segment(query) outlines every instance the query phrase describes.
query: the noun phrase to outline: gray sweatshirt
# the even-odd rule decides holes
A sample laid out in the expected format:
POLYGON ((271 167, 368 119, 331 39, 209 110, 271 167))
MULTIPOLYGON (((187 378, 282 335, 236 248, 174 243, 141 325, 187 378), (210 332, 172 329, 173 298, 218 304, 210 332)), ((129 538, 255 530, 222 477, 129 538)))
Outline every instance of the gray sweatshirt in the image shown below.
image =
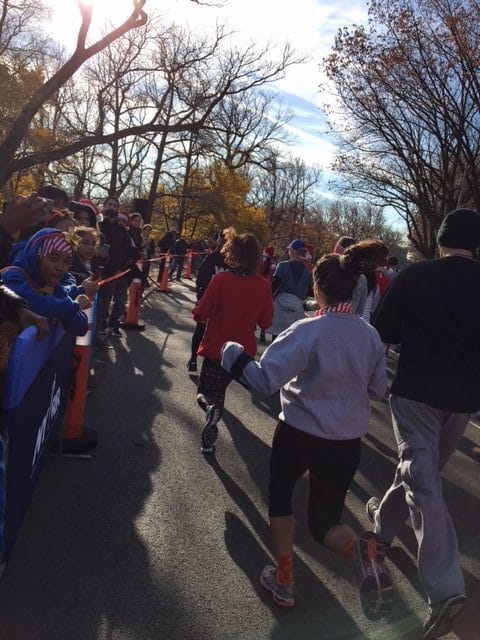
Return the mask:
MULTIPOLYGON (((280 334, 276 340, 268 347, 259 361, 251 360, 244 366, 239 381, 265 395, 270 395, 281 388, 281 411, 279 418, 291 426, 321 438, 336 440, 352 439, 363 436, 367 432, 370 413, 370 398, 378 400, 384 397, 387 385, 386 365, 383 346, 377 331, 356 314, 328 313, 320 317, 302 319, 280 334)), ((222 349, 222 366, 229 372, 243 351, 243 347, 237 343, 227 342, 222 349)))

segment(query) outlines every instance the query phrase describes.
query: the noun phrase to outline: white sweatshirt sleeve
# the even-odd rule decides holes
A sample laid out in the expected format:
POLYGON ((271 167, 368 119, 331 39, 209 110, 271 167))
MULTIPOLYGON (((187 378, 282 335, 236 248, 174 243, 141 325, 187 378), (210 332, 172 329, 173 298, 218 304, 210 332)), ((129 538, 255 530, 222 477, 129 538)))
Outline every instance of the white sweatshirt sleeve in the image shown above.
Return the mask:
MULTIPOLYGON (((297 332, 287 329, 279 335, 273 343, 265 351, 259 362, 252 359, 244 367, 239 381, 265 395, 271 395, 292 379, 301 371, 307 367, 308 358, 297 332)), ((243 347, 237 343, 227 342, 222 348, 222 366, 229 372, 243 351, 243 347)))

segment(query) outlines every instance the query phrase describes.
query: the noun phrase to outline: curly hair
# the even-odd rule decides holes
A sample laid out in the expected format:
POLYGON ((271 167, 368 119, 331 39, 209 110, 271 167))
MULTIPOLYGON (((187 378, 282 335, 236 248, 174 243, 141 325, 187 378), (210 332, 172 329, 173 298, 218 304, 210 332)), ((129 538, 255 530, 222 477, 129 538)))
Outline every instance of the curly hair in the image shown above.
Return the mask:
POLYGON ((388 247, 384 242, 380 240, 371 239, 368 239, 357 242, 355 246, 356 246, 368 253, 371 259, 375 264, 377 266, 385 265, 387 260, 388 254, 388 247))
POLYGON ((238 235, 233 227, 224 229, 223 234, 225 242, 221 250, 226 264, 229 268, 237 270, 244 275, 251 275, 257 272, 260 263, 262 251, 261 247, 255 235, 249 233, 238 235))

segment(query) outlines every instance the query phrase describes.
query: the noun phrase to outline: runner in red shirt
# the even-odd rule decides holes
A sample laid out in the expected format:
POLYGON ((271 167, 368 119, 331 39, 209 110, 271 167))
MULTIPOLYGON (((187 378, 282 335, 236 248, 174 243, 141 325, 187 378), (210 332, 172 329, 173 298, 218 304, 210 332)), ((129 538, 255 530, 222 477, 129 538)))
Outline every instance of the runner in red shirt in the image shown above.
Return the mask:
POLYGON ((256 353, 255 329, 257 325, 264 329, 270 326, 273 318, 273 306, 271 288, 267 280, 258 274, 258 268, 261 257, 261 248, 255 236, 251 234, 237 235, 232 228, 225 232, 226 241, 221 251, 230 270, 219 273, 213 277, 200 301, 193 311, 193 316, 196 321, 206 323, 206 328, 198 352, 204 359, 199 379, 197 400, 201 408, 206 411, 206 419, 201 438, 201 449, 203 453, 212 453, 216 450, 214 444, 218 434, 217 424, 222 415, 226 389, 232 378, 221 366, 221 349, 224 343, 230 340, 243 344, 247 353, 254 357, 256 353))

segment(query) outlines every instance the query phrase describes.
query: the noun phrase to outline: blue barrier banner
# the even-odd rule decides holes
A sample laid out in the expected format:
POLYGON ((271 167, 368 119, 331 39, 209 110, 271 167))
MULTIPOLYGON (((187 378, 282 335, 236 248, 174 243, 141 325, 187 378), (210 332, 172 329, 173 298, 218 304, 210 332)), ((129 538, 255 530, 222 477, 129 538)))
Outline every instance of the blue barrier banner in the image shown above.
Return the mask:
POLYGON ((8 440, 8 447, 6 487, 5 535, 6 550, 8 554, 18 534, 45 459, 54 438, 62 424, 68 398, 71 378, 75 337, 65 333, 60 325, 50 326, 50 333, 42 340, 36 341, 36 328, 30 326, 18 337, 10 356, 6 377, 2 429, 8 440))

